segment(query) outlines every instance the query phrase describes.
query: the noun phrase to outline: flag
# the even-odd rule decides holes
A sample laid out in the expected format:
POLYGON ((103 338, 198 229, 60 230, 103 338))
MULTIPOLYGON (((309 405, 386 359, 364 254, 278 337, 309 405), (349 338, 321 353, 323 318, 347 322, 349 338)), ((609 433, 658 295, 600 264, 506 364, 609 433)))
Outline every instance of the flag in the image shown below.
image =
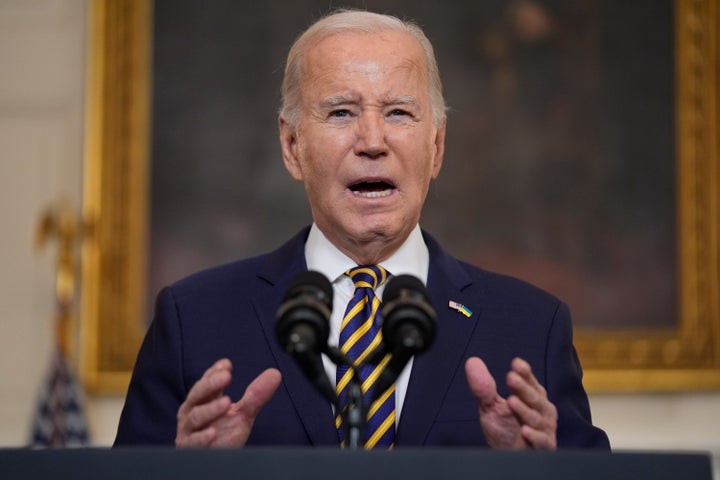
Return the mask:
POLYGON ((83 392, 69 368, 64 356, 58 349, 54 355, 50 372, 41 390, 38 400, 37 409, 33 422, 30 446, 34 448, 54 448, 86 446, 89 442, 89 437, 86 419, 83 406, 83 392))
POLYGON ((454 309, 468 317, 472 316, 472 311, 466 306, 457 302, 453 301, 449 301, 449 307, 454 309))

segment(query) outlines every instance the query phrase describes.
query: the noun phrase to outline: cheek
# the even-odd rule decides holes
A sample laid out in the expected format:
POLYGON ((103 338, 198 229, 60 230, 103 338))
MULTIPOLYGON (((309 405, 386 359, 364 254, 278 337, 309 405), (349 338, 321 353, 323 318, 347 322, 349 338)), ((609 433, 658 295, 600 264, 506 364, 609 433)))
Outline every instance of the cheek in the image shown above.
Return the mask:
POLYGON ((419 141, 415 137, 411 152, 408 158, 411 163, 409 166, 409 171, 413 172, 414 176, 418 183, 425 185, 437 177, 439 171, 437 162, 435 160, 435 152, 434 145, 429 142, 423 142, 419 141))
POLYGON ((313 140, 303 142, 299 151, 299 155, 301 167, 305 175, 306 181, 308 175, 313 174, 326 178, 334 174, 341 164, 350 145, 345 135, 340 132, 332 132, 332 131, 305 137, 313 140))

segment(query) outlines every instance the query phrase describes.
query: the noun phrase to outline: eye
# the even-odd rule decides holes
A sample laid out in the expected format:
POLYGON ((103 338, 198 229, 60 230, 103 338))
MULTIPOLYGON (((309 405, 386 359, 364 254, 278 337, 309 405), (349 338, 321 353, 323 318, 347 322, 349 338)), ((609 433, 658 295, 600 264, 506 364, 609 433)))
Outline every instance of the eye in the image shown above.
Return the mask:
POLYGON ((339 109, 335 110, 332 110, 329 114, 328 116, 331 117, 339 118, 343 118, 351 116, 351 112, 347 109, 339 109))
POLYGON ((386 116, 387 121, 396 124, 404 124, 413 121, 414 117, 413 113, 409 110, 402 108, 392 108, 387 111, 386 116))

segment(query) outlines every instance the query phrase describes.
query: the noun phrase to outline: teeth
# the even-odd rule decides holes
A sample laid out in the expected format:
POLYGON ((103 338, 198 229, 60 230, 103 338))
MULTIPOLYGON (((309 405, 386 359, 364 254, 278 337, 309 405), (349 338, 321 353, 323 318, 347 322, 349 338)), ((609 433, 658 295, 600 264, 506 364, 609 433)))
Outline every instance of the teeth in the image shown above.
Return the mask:
POLYGON ((365 198, 379 198, 388 196, 392 193, 392 189, 386 189, 382 191, 363 192, 355 191, 354 192, 355 194, 365 198))

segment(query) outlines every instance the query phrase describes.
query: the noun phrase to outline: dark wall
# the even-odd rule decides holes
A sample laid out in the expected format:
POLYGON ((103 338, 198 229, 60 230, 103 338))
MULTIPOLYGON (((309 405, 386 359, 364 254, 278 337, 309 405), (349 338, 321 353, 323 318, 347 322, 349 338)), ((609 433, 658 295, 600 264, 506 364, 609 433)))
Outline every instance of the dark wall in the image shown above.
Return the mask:
MULTIPOLYGON (((672 1, 570 0, 465 1, 369 0, 342 3, 414 19, 423 26, 436 49, 449 106, 447 150, 442 174, 432 187, 421 223, 454 254, 480 266, 529 279, 569 302, 579 326, 671 325, 675 317, 675 249, 672 1)), ((339 3, 307 0, 264 2, 157 0, 155 11, 151 237, 151 286, 153 290, 194 270, 273 249, 311 220, 302 186, 293 182, 283 168, 277 136, 276 119, 285 55, 295 37, 310 23, 339 3)))

